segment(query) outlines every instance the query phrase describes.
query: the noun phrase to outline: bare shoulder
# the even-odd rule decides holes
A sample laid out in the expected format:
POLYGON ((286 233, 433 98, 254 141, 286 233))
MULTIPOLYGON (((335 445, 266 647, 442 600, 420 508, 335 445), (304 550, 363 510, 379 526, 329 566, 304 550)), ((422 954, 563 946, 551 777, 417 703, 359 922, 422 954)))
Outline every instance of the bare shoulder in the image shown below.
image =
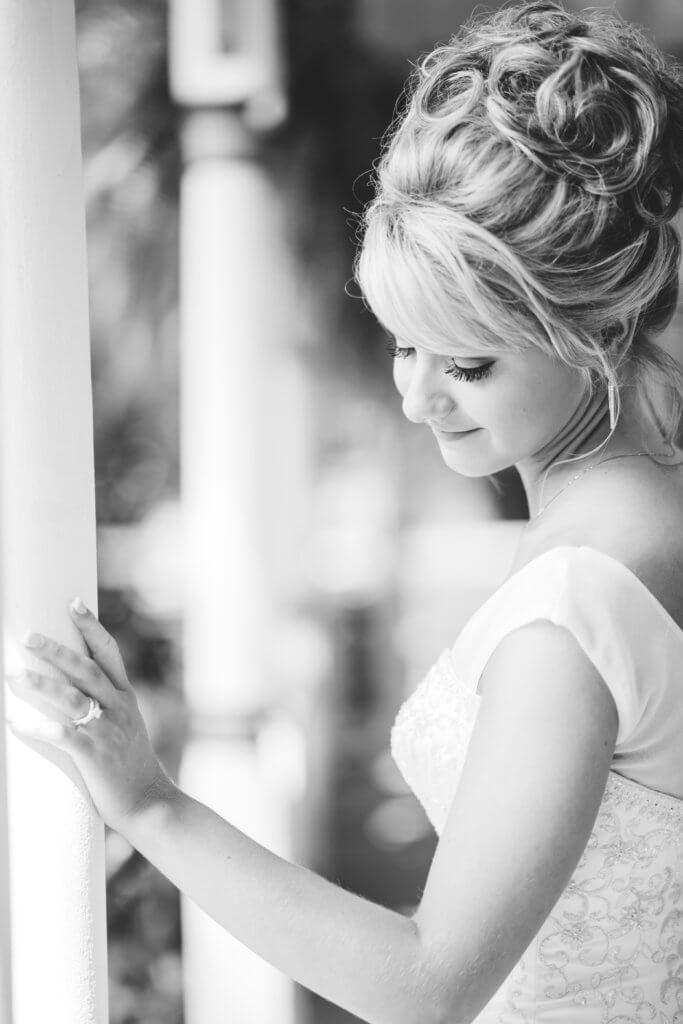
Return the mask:
POLYGON ((591 547, 616 559, 638 576, 655 598, 683 630, 683 465, 661 466, 649 460, 639 459, 607 464, 584 481, 584 487, 564 507, 532 547, 533 551, 521 545, 515 560, 522 564, 547 549, 565 544, 591 547))

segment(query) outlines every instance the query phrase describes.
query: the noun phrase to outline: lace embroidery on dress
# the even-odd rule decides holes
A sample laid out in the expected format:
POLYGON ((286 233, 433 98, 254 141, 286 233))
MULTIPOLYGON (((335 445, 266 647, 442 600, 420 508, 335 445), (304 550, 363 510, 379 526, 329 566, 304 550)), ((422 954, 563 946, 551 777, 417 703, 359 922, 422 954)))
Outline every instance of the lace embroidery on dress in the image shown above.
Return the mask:
POLYGON ((436 831, 440 832, 464 763, 467 745, 478 709, 480 697, 459 684, 455 676, 450 647, 442 653, 413 693, 399 710, 391 731, 391 748, 392 754, 407 783, 416 794, 436 831))
POLYGON ((567 886, 536 937, 538 964, 538 997, 548 1005, 555 1001, 568 1001, 572 1007, 593 1008, 586 1019, 608 1024, 640 1024, 644 1021, 656 1021, 660 1024, 681 1024, 683 1017, 683 802, 651 791, 610 771, 603 800, 585 850, 567 886))

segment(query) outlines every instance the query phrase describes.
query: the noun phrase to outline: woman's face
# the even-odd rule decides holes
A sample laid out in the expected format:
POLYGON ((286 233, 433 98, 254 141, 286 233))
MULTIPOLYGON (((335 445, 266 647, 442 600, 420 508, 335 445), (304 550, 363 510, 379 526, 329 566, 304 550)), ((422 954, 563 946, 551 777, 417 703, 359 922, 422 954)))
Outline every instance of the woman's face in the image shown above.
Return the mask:
POLYGON ((407 347, 399 340, 394 350, 393 377, 402 400, 403 414, 413 422, 426 424, 432 429, 446 464, 456 472, 472 477, 486 476, 512 466, 543 462, 546 450, 554 451, 586 394, 579 373, 533 347, 520 353, 510 349, 494 353, 476 349, 476 344, 459 345, 447 354, 434 354, 418 347, 407 347), (450 437, 438 430, 454 432, 450 437))

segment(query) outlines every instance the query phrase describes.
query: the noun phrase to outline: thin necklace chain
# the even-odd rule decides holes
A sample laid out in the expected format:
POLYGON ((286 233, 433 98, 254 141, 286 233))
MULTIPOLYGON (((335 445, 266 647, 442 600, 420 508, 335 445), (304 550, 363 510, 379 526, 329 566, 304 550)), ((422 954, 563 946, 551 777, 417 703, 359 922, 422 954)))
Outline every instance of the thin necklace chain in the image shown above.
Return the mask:
POLYGON ((553 501, 558 497, 574 482, 580 478, 592 469, 614 459, 638 456, 649 456, 653 453, 647 452, 639 452, 637 453, 628 453, 620 455, 616 455, 605 458, 585 468, 579 473, 573 477, 535 514, 530 517, 524 528, 525 529, 542 514, 553 501))

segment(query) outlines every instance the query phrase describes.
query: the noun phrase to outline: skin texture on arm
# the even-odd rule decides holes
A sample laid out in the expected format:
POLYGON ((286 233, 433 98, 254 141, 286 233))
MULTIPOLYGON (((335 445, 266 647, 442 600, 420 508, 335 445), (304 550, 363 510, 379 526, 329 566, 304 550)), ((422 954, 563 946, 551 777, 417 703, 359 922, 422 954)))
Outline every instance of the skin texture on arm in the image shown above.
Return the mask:
POLYGON ((36 633, 23 639, 32 654, 58 672, 50 675, 28 670, 6 680, 15 694, 48 716, 34 722, 8 722, 13 733, 48 757, 50 744, 69 753, 103 819, 124 836, 190 898, 236 938, 288 976, 367 1021, 382 1024, 438 1024, 441 1020, 431 1002, 431 991, 424 988, 417 929, 410 918, 347 891, 306 868, 277 856, 175 786, 157 759, 116 642, 91 613, 70 610, 92 657, 36 633), (102 713, 83 727, 73 725, 88 709, 91 698, 99 703, 102 713))
POLYGON ((444 1008, 444 1019, 468 1023, 477 1016, 519 960, 564 890, 586 846, 602 799, 616 742, 618 719, 615 701, 598 671, 569 631, 546 620, 538 620, 512 631, 497 645, 481 677, 482 698, 458 788, 432 862, 421 901, 413 918, 419 929, 426 969, 432 973, 436 1001, 444 1008))
POLYGON ((9 684, 17 695, 53 708, 59 720, 12 729, 29 742, 51 743, 70 753, 105 821, 124 835, 154 865, 233 936, 291 978, 373 1024, 466 1024, 474 1019, 520 956, 560 895, 584 849, 600 803, 616 739, 617 713, 607 687, 569 632, 544 621, 515 630, 498 645, 484 672, 485 690, 458 790, 433 860, 419 909, 411 919, 349 892, 304 867, 278 857, 174 785, 156 760, 116 643, 91 614, 78 624, 93 658, 46 638, 34 653, 63 673, 62 678, 32 673, 9 684), (103 715, 83 728, 73 728, 73 715, 83 713, 88 694, 102 703, 103 715))
POLYGON ((440 1015, 430 1006, 430 990, 424 990, 419 973, 420 961, 417 930, 411 919, 341 888, 305 867, 283 859, 244 834, 200 802, 177 789, 146 808, 123 830, 128 840, 172 882, 237 939, 294 980, 365 1020, 379 1024, 428 1024, 440 1022, 440 1015))

